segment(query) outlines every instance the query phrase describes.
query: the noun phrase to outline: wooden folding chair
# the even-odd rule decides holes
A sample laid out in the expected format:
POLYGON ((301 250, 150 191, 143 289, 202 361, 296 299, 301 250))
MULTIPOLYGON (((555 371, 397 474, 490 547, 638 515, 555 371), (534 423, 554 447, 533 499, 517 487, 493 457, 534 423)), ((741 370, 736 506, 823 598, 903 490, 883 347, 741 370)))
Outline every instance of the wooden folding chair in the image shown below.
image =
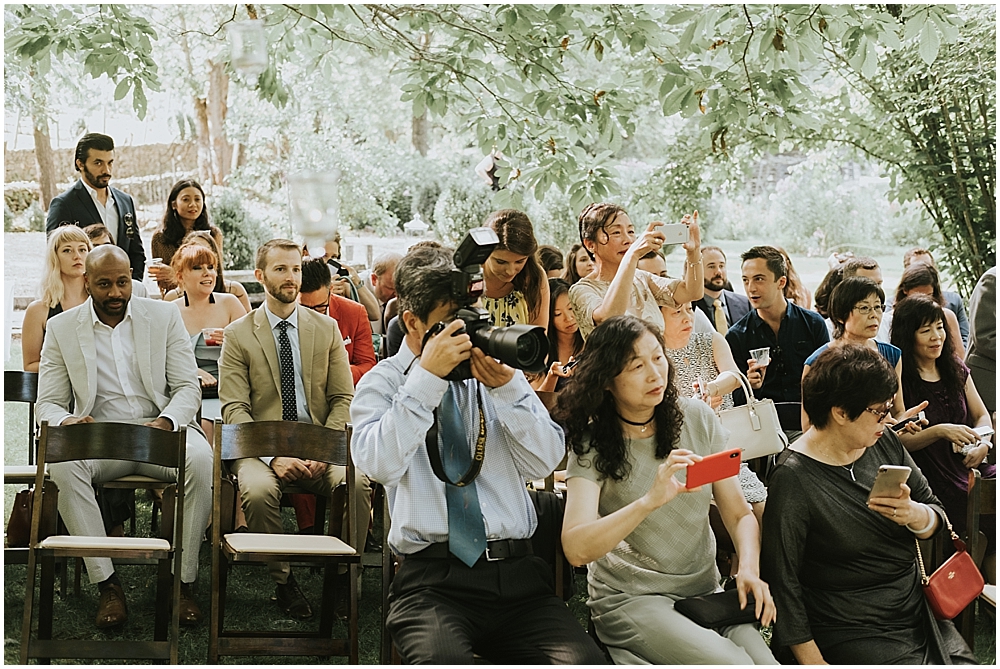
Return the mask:
POLYGON ((171 432, 140 425, 117 423, 91 423, 52 427, 44 420, 40 428, 38 467, 35 480, 36 497, 32 515, 20 660, 25 665, 31 658, 134 659, 168 660, 177 664, 181 573, 181 549, 177 543, 183 535, 183 518, 186 442, 186 428, 171 432), (177 470, 177 480, 165 493, 165 507, 173 512, 164 514, 161 538, 97 537, 54 535, 54 520, 43 519, 43 509, 56 508, 58 487, 44 476, 45 465, 85 459, 109 459, 148 463, 177 470), (56 558, 101 557, 157 561, 158 570, 153 641, 52 640, 53 571, 56 558), (35 570, 40 561, 41 567, 37 639, 31 637, 33 611, 35 607, 35 570), (121 443, 130 444, 123 450, 121 443))
MULTIPOLYGON (((970 469, 968 477, 968 499, 966 517, 967 536, 966 540, 967 550, 977 565, 981 566, 987 545, 987 538, 979 529, 981 515, 996 514, 996 479, 983 479, 978 469, 970 469)), ((974 651, 975 633, 975 617, 978 597, 960 614, 955 623, 970 649, 974 651)))
POLYGON ((209 633, 208 664, 217 664, 219 656, 347 656, 352 664, 358 663, 358 570, 363 550, 356 521, 355 472, 349 449, 351 428, 344 431, 293 421, 266 421, 227 425, 217 420, 214 429, 212 544, 212 594, 209 633), (334 535, 338 524, 333 522, 342 509, 330 509, 330 531, 325 535, 285 535, 225 532, 232 526, 232 509, 239 500, 226 501, 224 497, 234 497, 233 485, 223 473, 222 461, 270 456, 308 459, 346 467, 345 488, 348 513, 349 545, 334 535), (224 626, 228 572, 233 565, 277 561, 322 563, 324 570, 319 629, 313 632, 225 630, 224 626), (337 566, 348 565, 349 615, 346 638, 333 638, 335 581, 337 566))

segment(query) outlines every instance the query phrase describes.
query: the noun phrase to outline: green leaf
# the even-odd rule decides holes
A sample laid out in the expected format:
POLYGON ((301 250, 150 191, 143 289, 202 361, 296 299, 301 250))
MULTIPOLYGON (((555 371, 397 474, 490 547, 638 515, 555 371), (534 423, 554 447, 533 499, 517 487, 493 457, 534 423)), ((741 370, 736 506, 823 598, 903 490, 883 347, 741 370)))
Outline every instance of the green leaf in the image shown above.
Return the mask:
POLYGON ((924 26, 920 34, 920 41, 918 50, 921 58, 928 66, 932 64, 936 58, 940 44, 940 39, 936 29, 932 22, 925 22, 924 26))
POLYGON ((124 77, 118 84, 115 89, 114 98, 117 101, 123 99, 129 91, 131 87, 130 77, 124 77))

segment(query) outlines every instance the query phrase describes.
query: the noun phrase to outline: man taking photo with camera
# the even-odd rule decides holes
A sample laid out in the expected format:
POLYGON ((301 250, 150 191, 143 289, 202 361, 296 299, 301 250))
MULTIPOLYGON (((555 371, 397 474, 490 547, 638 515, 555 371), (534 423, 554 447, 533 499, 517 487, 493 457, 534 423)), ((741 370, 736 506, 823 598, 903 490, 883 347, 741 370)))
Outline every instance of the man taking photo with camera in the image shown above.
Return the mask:
POLYGON ((404 560, 392 583, 387 628, 405 663, 472 664, 474 652, 496 664, 604 664, 604 657, 553 590, 550 565, 532 553, 531 538, 539 522, 524 482, 548 475, 565 455, 564 437, 520 371, 513 369, 474 346, 456 312, 471 303, 481 285, 471 279, 463 292, 449 249, 419 247, 402 259, 394 275, 405 340, 396 355, 379 363, 360 380, 350 412, 355 429, 351 449, 358 470, 386 486, 393 519, 389 544, 404 560), (452 371, 467 360, 469 367, 455 375, 452 371), (445 377, 472 376, 449 382, 445 377))

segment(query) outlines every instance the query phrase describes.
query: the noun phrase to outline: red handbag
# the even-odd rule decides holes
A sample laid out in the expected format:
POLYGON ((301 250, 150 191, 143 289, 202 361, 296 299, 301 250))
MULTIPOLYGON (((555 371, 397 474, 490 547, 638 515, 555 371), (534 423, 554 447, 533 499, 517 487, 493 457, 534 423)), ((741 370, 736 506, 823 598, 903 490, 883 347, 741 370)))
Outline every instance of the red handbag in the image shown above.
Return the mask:
POLYGON ((956 617, 984 591, 984 580, 978 568, 966 550, 966 546, 954 531, 950 522, 945 514, 945 522, 955 547, 955 553, 928 577, 925 571, 919 544, 916 539, 918 563, 920 569, 921 581, 925 595, 937 620, 950 620, 956 617))

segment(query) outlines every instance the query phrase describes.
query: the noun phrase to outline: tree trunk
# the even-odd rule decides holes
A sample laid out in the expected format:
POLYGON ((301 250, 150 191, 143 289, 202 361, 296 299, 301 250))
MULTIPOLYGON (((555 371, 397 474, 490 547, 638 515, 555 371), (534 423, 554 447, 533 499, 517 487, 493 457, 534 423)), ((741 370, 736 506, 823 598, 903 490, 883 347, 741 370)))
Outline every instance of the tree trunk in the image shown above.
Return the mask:
POLYGON ((428 134, 428 121, 426 112, 418 116, 412 116, 412 145, 422 156, 426 156, 429 149, 427 136, 428 134))
POLYGON ((52 149, 47 119, 43 112, 37 110, 32 119, 35 157, 38 165, 38 173, 41 196, 42 209, 47 211, 51 200, 58 194, 52 149))
POLYGON ((222 185, 229 173, 232 157, 232 148, 227 139, 225 127, 225 121, 228 109, 227 103, 229 80, 222 62, 212 61, 210 65, 208 97, 207 101, 208 121, 211 140, 214 181, 215 185, 222 185))
POLYGON ((212 151, 206 98, 194 97, 193 102, 198 131, 197 141, 198 151, 198 165, 200 181, 205 184, 215 183, 212 165, 212 151))

